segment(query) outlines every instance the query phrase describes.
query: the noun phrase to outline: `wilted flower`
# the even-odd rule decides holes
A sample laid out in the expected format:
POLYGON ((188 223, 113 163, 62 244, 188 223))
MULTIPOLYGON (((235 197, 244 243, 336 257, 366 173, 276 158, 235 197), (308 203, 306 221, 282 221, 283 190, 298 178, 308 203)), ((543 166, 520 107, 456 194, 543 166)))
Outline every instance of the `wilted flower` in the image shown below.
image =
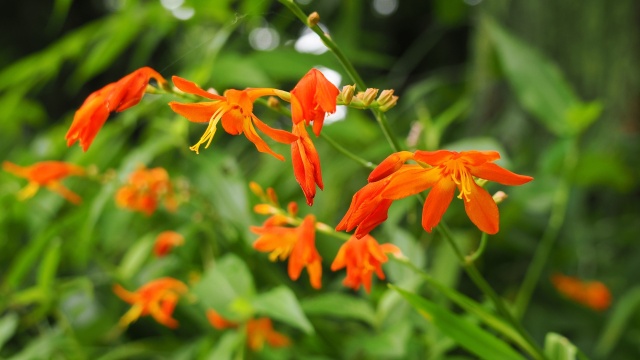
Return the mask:
POLYGON ((69 176, 80 176, 85 174, 84 168, 76 165, 60 161, 47 161, 39 162, 29 166, 23 167, 7 161, 3 161, 3 169, 17 176, 27 179, 29 182, 18 194, 18 199, 23 200, 28 199, 35 195, 39 188, 43 186, 50 190, 59 194, 72 203, 77 204, 81 202, 81 198, 76 194, 62 185, 61 180, 69 176))
POLYGON ((305 128, 305 122, 301 122, 293 125, 293 134, 298 136, 297 140, 291 144, 291 152, 294 175, 297 181, 301 187, 306 198, 307 204, 311 207, 316 193, 316 185, 323 190, 323 183, 319 156, 305 128))

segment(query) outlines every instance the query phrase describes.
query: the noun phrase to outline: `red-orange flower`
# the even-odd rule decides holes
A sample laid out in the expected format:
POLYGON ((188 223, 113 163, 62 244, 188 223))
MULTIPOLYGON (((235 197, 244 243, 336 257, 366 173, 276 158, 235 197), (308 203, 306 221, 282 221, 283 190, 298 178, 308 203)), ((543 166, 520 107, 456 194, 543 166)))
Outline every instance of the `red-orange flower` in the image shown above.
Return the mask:
POLYGON ((82 167, 64 162, 58 161, 44 161, 25 167, 17 165, 8 161, 3 161, 3 169, 17 176, 27 179, 30 183, 18 193, 18 198, 22 200, 30 198, 35 195, 39 188, 43 186, 50 190, 59 194, 72 203, 77 204, 81 202, 81 198, 75 193, 65 187, 61 182, 62 179, 69 176, 77 176, 84 175, 86 171, 82 167))
POLYGON ((120 188, 116 194, 116 202, 118 206, 132 210, 142 212, 149 216, 157 209, 160 200, 164 200, 164 206, 170 211, 175 211, 178 205, 174 194, 173 187, 169 179, 169 176, 165 169, 159 167, 151 169, 140 167, 130 175, 127 184, 120 188))
POLYGON ((313 131, 318 137, 322 128, 326 113, 334 113, 336 110, 337 97, 340 92, 338 88, 326 79, 322 73, 316 69, 311 69, 296 85, 291 92, 291 103, 292 119, 294 124, 298 124, 304 120, 308 124, 313 122, 313 131))
POLYGON ((291 144, 291 151, 294 176, 301 187, 306 198, 307 204, 311 207, 316 193, 316 185, 323 190, 323 184, 319 156, 305 128, 305 122, 301 122, 293 125, 293 134, 298 136, 297 140, 291 144))
POLYGON ((611 295, 609 290, 602 282, 596 281, 584 281, 578 278, 573 277, 560 274, 554 274, 551 278, 552 283, 559 292, 568 298, 576 302, 584 305, 596 311, 602 311, 607 309, 611 303, 611 295))
POLYGON ((265 342, 272 347, 285 347, 290 345, 290 339, 285 335, 274 330, 271 319, 267 318, 250 319, 246 325, 247 337, 247 341, 250 349, 254 351, 260 351, 264 346, 265 342))
POLYGON ((298 138, 287 131, 271 128, 253 114, 253 104, 257 98, 265 96, 278 96, 278 90, 270 88, 251 88, 243 90, 228 89, 222 96, 207 92, 194 83, 182 78, 175 76, 172 79, 177 88, 187 93, 193 94, 215 101, 186 104, 175 102, 168 103, 173 111, 185 117, 190 121, 202 123, 208 122, 208 126, 201 138, 191 149, 197 153, 201 144, 206 143, 205 148, 209 146, 217 129, 217 125, 220 121, 225 131, 232 135, 238 135, 244 133, 248 140, 254 143, 258 151, 268 153, 281 160, 285 160, 283 156, 275 153, 257 133, 255 127, 276 141, 281 143, 290 144, 298 138))
POLYGON ((234 328, 239 325, 235 322, 230 321, 221 316, 219 313, 212 309, 208 309, 206 312, 206 315, 209 322, 213 327, 219 330, 230 328, 234 328))
POLYGON ((384 244, 380 245, 373 237, 367 235, 360 239, 353 236, 341 246, 331 266, 331 271, 336 271, 342 268, 346 267, 347 275, 343 282, 345 286, 358 290, 362 284, 366 291, 370 292, 373 272, 375 272, 379 279, 386 279, 381 267, 381 265, 388 261, 387 253, 400 254, 400 249, 392 244, 384 244))
POLYGON ((129 292, 117 283, 113 288, 114 293, 126 302, 133 305, 131 309, 121 318, 120 325, 124 327, 135 321, 142 316, 151 315, 157 322, 170 328, 174 328, 178 327, 178 321, 171 317, 180 296, 188 292, 188 288, 186 284, 174 278, 166 277, 151 281, 144 285, 134 292, 129 292))
POLYGON ((180 234, 174 231, 162 231, 156 238, 154 245, 154 254, 158 257, 162 257, 168 254, 174 247, 184 245, 184 237, 180 234))
POLYGON ((356 237, 362 237, 386 219, 390 201, 410 196, 431 188, 423 208, 422 227, 429 232, 437 225, 451 202, 456 188, 460 191, 458 198, 463 199, 466 212, 470 219, 480 230, 493 235, 499 231, 499 214, 497 205, 489 193, 475 182, 474 177, 500 183, 506 185, 521 185, 532 180, 532 177, 515 174, 493 163, 501 157, 496 151, 469 151, 459 152, 440 150, 438 151, 417 151, 413 154, 405 151, 393 154, 383 161, 369 176, 369 183, 354 195, 350 208, 336 229, 349 231, 357 226, 356 237), (404 164, 410 159, 415 160, 418 164, 404 164))
POLYGON ((157 72, 149 67, 143 67, 122 78, 116 82, 111 83, 89 95, 82 105, 76 112, 72 123, 66 135, 67 145, 70 146, 78 141, 85 152, 111 113, 123 111, 139 103, 145 92, 147 86, 151 78, 156 80, 160 86, 166 85, 166 80, 157 72))
POLYGON ((289 259, 288 266, 288 273, 290 278, 294 281, 298 279, 305 266, 309 274, 311 286, 316 289, 321 288, 321 281, 322 273, 321 258, 315 246, 315 217, 312 215, 307 215, 299 226, 295 228, 281 226, 287 224, 287 218, 282 215, 275 215, 266 220, 262 227, 251 226, 251 231, 260 236, 253 245, 256 250, 264 252, 270 252, 269 259, 272 261, 289 259))

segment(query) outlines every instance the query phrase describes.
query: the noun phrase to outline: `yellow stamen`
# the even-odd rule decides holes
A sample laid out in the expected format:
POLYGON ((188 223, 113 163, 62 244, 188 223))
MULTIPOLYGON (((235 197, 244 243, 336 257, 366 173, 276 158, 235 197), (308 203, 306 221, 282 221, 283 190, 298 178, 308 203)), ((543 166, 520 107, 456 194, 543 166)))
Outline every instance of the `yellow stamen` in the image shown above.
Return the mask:
POLYGON ((225 106, 217 109, 211 117, 208 124, 207 128, 204 133, 196 144, 190 147, 190 150, 194 151, 199 155, 199 149, 200 145, 206 142, 205 149, 208 148, 216 132, 217 128, 217 123, 221 120, 222 116, 229 108, 229 106, 225 106))

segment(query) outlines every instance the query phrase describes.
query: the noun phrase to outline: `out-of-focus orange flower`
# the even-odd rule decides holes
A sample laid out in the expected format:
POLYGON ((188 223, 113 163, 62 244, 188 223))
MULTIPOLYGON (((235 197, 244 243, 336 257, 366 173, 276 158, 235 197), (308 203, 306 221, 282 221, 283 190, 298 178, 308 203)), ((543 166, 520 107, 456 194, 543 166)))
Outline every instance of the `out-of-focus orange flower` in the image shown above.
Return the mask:
POLYGON ((293 125, 293 134, 298 136, 297 140, 291 144, 291 151, 294 176, 301 187, 306 198, 307 204, 311 207, 316 193, 316 185, 323 190, 323 184, 319 156, 305 128, 305 122, 301 122, 293 125))
POLYGON ((611 295, 609 290, 602 282, 596 281, 584 281, 578 278, 555 273, 551 278, 552 283, 559 292, 568 298, 576 302, 584 305, 596 311, 602 311, 607 309, 611 303, 611 295))
POLYGON ((78 140, 84 152, 89 148, 93 140, 111 113, 123 111, 139 103, 145 92, 147 86, 151 78, 156 80, 160 86, 164 86, 167 82, 159 73, 149 67, 143 67, 122 78, 116 82, 111 83, 89 95, 82 105, 76 112, 72 123, 66 135, 67 145, 70 146, 78 140))
POLYGON ((269 259, 272 261, 289 259, 288 266, 288 275, 294 281, 298 279, 305 266, 309 274, 311 286, 316 289, 321 288, 322 269, 321 262, 321 258, 315 246, 315 217, 312 215, 307 215, 299 226, 295 228, 282 226, 287 224, 287 217, 283 215, 274 215, 265 221, 262 227, 251 226, 251 231, 261 236, 254 242, 253 246, 256 250, 264 252, 270 252, 269 259))
POLYGON ((238 135, 244 133, 248 140, 254 143, 258 151, 268 153, 280 160, 284 160, 283 156, 275 153, 257 133, 255 127, 276 141, 281 143, 290 144, 298 138, 289 132, 282 130, 271 128, 253 114, 253 104, 257 98, 265 96, 278 96, 278 90, 270 88, 253 88, 242 90, 228 89, 223 96, 210 93, 202 89, 194 83, 174 75, 172 79, 176 87, 184 92, 197 95, 215 101, 186 104, 177 102, 170 102, 169 104, 173 111, 193 122, 203 123, 207 122, 208 126, 201 138, 191 149, 198 154, 200 145, 206 143, 205 148, 209 146, 217 129, 217 125, 220 121, 225 131, 232 135, 238 135))
POLYGON ((154 280, 144 285, 134 292, 129 292, 117 283, 113 288, 114 293, 126 302, 133 305, 131 309, 120 319, 120 326, 125 327, 142 316, 150 315, 159 323, 170 328, 178 328, 178 321, 171 317, 180 296, 187 293, 188 289, 187 285, 176 279, 168 277, 158 279, 154 280))
POLYGON ((3 169, 17 176, 27 179, 29 182, 18 194, 18 199, 23 200, 28 199, 35 195, 39 188, 43 186, 50 190, 59 194, 72 203, 77 204, 81 202, 80 196, 63 186, 60 181, 64 178, 70 176, 80 176, 85 174, 85 169, 79 166, 59 161, 45 161, 24 167, 15 164, 8 161, 3 161, 3 169))
POLYGON ((162 257, 168 254, 174 247, 184 245, 184 237, 180 234, 174 231, 162 231, 156 238, 154 246, 154 254, 158 257, 162 257))
POLYGON ((165 169, 160 167, 149 169, 144 167, 140 167, 130 175, 127 184, 120 188, 116 194, 116 202, 118 206, 132 210, 142 212, 149 216, 157 209, 160 200, 164 200, 164 206, 170 211, 175 211, 178 205, 169 176, 165 169))
POLYGON ((381 267, 381 265, 389 261, 386 253, 401 254, 400 249, 394 245, 388 243, 380 245, 373 237, 367 235, 360 239, 353 236, 341 246, 331 266, 331 271, 336 271, 342 268, 346 267, 347 274, 343 282, 345 286, 357 290, 363 285, 366 291, 370 292, 373 272, 375 272, 379 279, 386 279, 381 267))
POLYGON ((355 194, 349 209, 336 229, 349 231, 357 226, 356 237, 362 237, 386 219, 389 206, 391 201, 410 196, 431 188, 424 204, 422 216, 422 227, 429 232, 438 224, 449 205, 457 187, 460 193, 458 198, 463 199, 466 212, 470 219, 480 230, 489 234, 496 234, 499 229, 499 214, 497 205, 489 193, 475 182, 474 177, 500 183, 506 185, 521 185, 532 180, 532 177, 516 174, 492 163, 501 157, 496 151, 467 151, 459 152, 441 150, 437 151, 417 151, 413 153, 405 151, 392 154, 375 168, 369 177, 369 183, 355 194), (415 160, 418 164, 404 164, 411 159, 415 160))
POLYGON ((298 124, 304 120, 308 124, 313 122, 313 130, 316 136, 319 136, 322 128, 326 113, 334 113, 336 110, 337 97, 340 91, 337 87, 327 80, 319 70, 315 69, 311 69, 296 85, 291 92, 291 103, 292 119, 294 124, 298 124))
POLYGON ((265 342, 272 347, 285 347, 290 345, 290 339, 285 335, 274 330, 271 319, 267 318, 250 319, 246 325, 247 337, 247 341, 250 349, 254 351, 260 351, 264 346, 265 342))
POLYGON ((221 316, 219 313, 212 309, 208 309, 206 312, 207 319, 213 327, 219 330, 223 330, 229 328, 234 328, 238 326, 238 323, 230 321, 221 316))

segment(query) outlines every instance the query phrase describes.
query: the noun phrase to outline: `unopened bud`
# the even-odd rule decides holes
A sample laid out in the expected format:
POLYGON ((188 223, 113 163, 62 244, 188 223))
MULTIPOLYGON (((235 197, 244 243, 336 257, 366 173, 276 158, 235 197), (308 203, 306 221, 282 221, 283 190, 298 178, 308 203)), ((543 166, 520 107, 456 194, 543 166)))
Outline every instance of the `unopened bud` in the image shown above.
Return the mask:
POLYGON ((298 206, 296 202, 290 202, 287 207, 287 210, 290 216, 292 217, 296 217, 298 212, 298 206))
POLYGON ((255 182, 251 181, 249 184, 249 187, 252 192, 257 196, 261 198, 264 198, 265 195, 263 190, 261 186, 255 182))
POLYGON ((398 96, 393 96, 394 90, 392 89, 388 89, 390 90, 383 90, 377 100, 377 101, 379 105, 379 109, 384 112, 386 112, 397 104, 398 96))
POLYGON ((368 106, 373 102, 377 95, 378 91, 378 89, 374 88, 367 88, 365 92, 360 92, 355 96, 359 99, 360 99, 364 106, 368 106))
POLYGON ((277 205, 278 203, 278 201, 277 196, 274 189, 270 187, 267 190, 267 197, 271 203, 277 205))
POLYGON ((492 197, 496 204, 499 204, 509 197, 508 196, 505 192, 501 191, 497 191, 492 197))
POLYGON ((267 105, 271 108, 275 109, 279 108, 280 104, 279 100, 276 98, 272 96, 270 96, 267 100, 267 105))
POLYGON ((269 204, 256 204, 253 209, 255 213, 263 215, 268 215, 273 214, 277 212, 277 208, 269 204))
POLYGON ((320 21, 320 15, 316 12, 312 12, 308 17, 307 22, 308 20, 308 25, 309 27, 313 27, 317 25, 320 21))
POLYGON ((338 102, 344 105, 349 105, 351 102, 353 98, 355 91, 355 85, 345 85, 338 96, 337 101, 338 102))

